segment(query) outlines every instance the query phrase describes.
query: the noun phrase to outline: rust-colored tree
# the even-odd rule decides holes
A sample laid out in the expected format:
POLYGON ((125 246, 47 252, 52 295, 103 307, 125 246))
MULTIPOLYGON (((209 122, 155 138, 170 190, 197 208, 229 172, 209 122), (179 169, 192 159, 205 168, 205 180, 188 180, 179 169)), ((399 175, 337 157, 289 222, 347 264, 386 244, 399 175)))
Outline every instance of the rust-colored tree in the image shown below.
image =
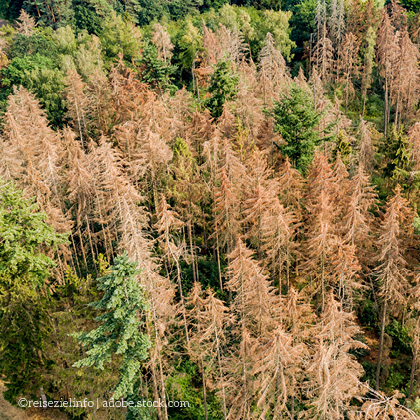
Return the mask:
POLYGON ((380 235, 377 242, 378 250, 378 260, 379 264, 375 271, 377 277, 379 282, 379 294, 382 306, 380 338, 376 375, 376 391, 379 391, 382 356, 384 348, 384 337, 389 305, 394 305, 394 308, 403 307, 407 304, 407 294, 410 288, 410 282, 414 274, 407 260, 407 250, 410 243, 413 239, 414 231, 413 223, 414 213, 406 199, 402 196, 401 187, 397 185, 394 196, 390 198, 387 204, 385 215, 380 227, 380 235))

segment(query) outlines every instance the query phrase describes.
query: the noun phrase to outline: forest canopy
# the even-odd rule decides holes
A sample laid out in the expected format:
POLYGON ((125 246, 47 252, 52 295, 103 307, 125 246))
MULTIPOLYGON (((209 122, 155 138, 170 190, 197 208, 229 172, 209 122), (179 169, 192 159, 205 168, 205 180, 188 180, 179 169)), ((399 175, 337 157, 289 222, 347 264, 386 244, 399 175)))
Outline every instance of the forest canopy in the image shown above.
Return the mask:
MULTIPOLYGON (((69 419, 248 420, 396 420, 420 418, 420 219, 417 212, 420 204, 420 1, 411 0, 383 2, 374 0, 250 0, 244 1, 204 0, 0 0, 0 333, 0 379, 5 385, 4 399, 15 406, 20 398, 48 401, 75 399, 101 400, 162 401, 163 405, 120 410, 110 407, 61 407, 59 414, 69 419), (188 401, 181 409, 169 406, 169 401, 188 401)), ((25 415, 46 415, 28 409, 25 415)))

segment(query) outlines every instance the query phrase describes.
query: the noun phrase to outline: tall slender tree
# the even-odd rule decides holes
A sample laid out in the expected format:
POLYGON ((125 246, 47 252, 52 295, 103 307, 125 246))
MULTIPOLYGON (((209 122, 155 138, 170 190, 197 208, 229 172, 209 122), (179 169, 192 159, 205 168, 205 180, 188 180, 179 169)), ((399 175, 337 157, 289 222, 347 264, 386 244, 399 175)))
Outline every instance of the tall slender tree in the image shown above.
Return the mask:
POLYGON ((390 116, 390 93, 393 89, 393 85, 395 66, 395 62, 399 50, 397 37, 395 33, 395 29, 390 20, 386 11, 384 11, 381 26, 378 32, 377 41, 377 55, 379 70, 380 74, 384 81, 385 100, 384 117, 384 132, 386 137, 390 116))
POLYGON ((379 391, 382 357, 384 349, 384 343, 385 327, 387 322, 388 306, 393 304, 396 308, 406 305, 410 281, 414 274, 407 261, 407 247, 412 240, 414 232, 413 223, 414 213, 406 199, 402 195, 400 186, 398 185, 395 190, 394 196, 390 198, 387 204, 386 211, 380 229, 380 235, 378 241, 379 250, 378 259, 379 264, 375 271, 379 282, 379 294, 382 302, 381 327, 376 374, 376 390, 379 391))
POLYGON ((317 340, 315 352, 312 357, 308 370, 310 377, 308 388, 309 395, 313 398, 313 405, 308 417, 315 415, 322 419, 331 419, 342 420, 348 412, 352 398, 357 397, 363 394, 362 385, 360 381, 363 374, 363 368, 350 352, 351 349, 366 348, 366 346, 354 337, 360 333, 360 328, 356 325, 354 315, 343 311, 340 305, 335 299, 333 293, 330 292, 318 326, 317 340))
POLYGON ((367 96, 367 92, 370 88, 372 83, 372 75, 375 55, 376 35, 375 31, 372 26, 369 26, 364 39, 362 48, 363 54, 362 79, 361 83, 361 87, 363 99, 362 117, 365 113, 366 100, 367 96))
POLYGON ((354 78, 359 72, 358 58, 359 48, 356 36, 351 33, 347 33, 338 51, 338 59, 337 64, 338 80, 342 81, 344 85, 345 99, 345 115, 347 116, 348 103, 350 98, 354 95, 354 89, 353 82, 354 78))

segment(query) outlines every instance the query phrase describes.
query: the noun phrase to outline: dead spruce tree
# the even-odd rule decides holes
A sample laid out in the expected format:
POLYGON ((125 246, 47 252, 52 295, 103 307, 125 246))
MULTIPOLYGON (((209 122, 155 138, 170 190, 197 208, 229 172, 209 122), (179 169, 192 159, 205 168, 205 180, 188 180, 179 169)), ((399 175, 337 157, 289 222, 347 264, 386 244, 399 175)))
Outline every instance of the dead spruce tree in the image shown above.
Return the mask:
POLYGON ((407 301, 407 294, 410 288, 410 283, 414 274, 407 260, 408 253, 407 249, 413 239, 414 230, 413 223, 414 213, 406 199, 402 197, 401 191, 401 187, 397 186, 394 196, 390 198, 387 204, 384 217, 380 227, 380 235, 377 243, 378 249, 378 266, 375 271, 379 284, 379 294, 382 306, 380 338, 376 374, 376 391, 379 391, 382 358, 384 347, 384 342, 385 328, 387 321, 388 307, 393 304, 395 308, 400 308, 406 305, 407 301))
POLYGON ((315 416, 323 420, 344 420, 350 409, 350 401, 356 397, 360 397, 364 393, 360 379, 363 374, 363 368, 349 351, 353 349, 363 348, 367 347, 354 337, 362 332, 355 322, 355 316, 344 311, 334 297, 333 293, 329 293, 327 300, 317 327, 315 351, 308 365, 309 381, 307 387, 308 394, 312 401, 312 407, 306 412, 304 417, 309 419, 315 416))
POLYGON ((390 92, 393 91, 393 86, 395 67, 395 63, 399 49, 398 44, 398 40, 396 35, 394 26, 392 24, 386 11, 384 11, 381 26, 378 32, 377 43, 377 59, 379 68, 379 72, 384 81, 385 100, 384 117, 384 133, 386 137, 390 116, 390 92))
POLYGON ((195 283, 186 300, 188 311, 188 316, 190 327, 190 346, 188 351, 192 358, 198 362, 202 375, 203 391, 205 406, 205 414, 207 418, 206 392, 208 387, 218 392, 221 397, 224 418, 227 418, 226 396, 225 389, 225 367, 222 362, 225 351, 227 339, 226 334, 226 330, 232 322, 229 310, 221 300, 217 299, 214 293, 211 289, 204 291, 199 283, 195 283))

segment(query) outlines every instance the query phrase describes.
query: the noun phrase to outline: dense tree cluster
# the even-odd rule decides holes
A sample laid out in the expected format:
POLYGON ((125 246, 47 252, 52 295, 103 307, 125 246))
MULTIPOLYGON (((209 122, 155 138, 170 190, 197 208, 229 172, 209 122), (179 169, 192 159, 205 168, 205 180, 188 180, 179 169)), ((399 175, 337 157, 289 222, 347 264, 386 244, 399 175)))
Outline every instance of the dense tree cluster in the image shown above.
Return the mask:
POLYGON ((420 220, 418 216, 420 169, 420 51, 416 2, 377 4, 372 1, 306 0, 301 2, 249 1, 234 5, 221 1, 72 0, 8 2, 2 16, 13 23, 0 28, 0 374, 7 387, 6 398, 15 403, 20 396, 53 399, 114 398, 189 401, 191 406, 176 410, 165 406, 128 412, 102 408, 93 414, 87 408, 67 407, 66 414, 72 419, 259 419, 380 420, 417 419, 420 414, 419 361, 420 220))

